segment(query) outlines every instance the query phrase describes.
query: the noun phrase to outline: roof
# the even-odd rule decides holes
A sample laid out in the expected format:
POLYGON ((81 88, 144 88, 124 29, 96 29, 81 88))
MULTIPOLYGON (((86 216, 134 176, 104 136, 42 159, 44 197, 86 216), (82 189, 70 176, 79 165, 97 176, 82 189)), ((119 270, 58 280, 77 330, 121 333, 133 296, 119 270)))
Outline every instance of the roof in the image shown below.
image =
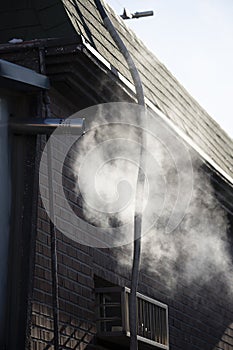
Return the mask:
MULTIPOLYGON (((146 47, 126 25, 124 21, 118 16, 113 11, 109 6, 105 4, 111 19, 133 57, 141 77, 147 99, 160 110, 180 129, 228 175, 233 178, 233 141, 185 89, 168 70, 146 47)), ((6 42, 14 37, 30 40, 36 38, 61 37, 81 34, 91 46, 126 78, 132 83, 130 74, 127 64, 103 24, 93 0, 34 0, 28 1, 24 0, 20 6, 15 0, 15 8, 12 4, 10 11, 5 4, 0 4, 0 35, 2 42, 6 42)))

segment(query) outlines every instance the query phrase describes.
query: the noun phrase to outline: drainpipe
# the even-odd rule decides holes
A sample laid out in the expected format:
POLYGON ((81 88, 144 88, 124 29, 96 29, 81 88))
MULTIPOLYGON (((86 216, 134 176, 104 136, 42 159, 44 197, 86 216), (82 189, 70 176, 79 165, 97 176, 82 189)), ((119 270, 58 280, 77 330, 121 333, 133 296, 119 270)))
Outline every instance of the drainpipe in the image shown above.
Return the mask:
MULTIPOLYGON (((50 227, 51 247, 51 261, 52 283, 53 314, 54 334, 53 344, 54 346, 54 350, 59 350, 59 305, 58 282, 58 273, 57 250, 57 234, 55 224, 54 202, 53 201, 54 194, 52 170, 52 150, 51 145, 48 141, 47 147, 48 151, 48 164, 47 162, 48 170, 48 178, 49 200, 50 227)), ((47 91, 42 91, 42 101, 45 111, 46 118, 41 120, 37 119, 36 121, 24 123, 24 132, 31 132, 35 129, 37 133, 47 134, 46 136, 47 142, 49 139, 49 133, 59 127, 62 133, 67 131, 71 134, 84 134, 84 119, 68 119, 67 121, 64 119, 51 119, 50 99, 47 91)), ((41 74, 46 74, 44 52, 44 48, 40 48, 39 53, 41 74)))
MULTIPOLYGON (((49 198, 50 222, 51 251, 51 262, 52 284, 52 289, 53 311, 54 337, 53 342, 54 346, 54 350, 59 350, 59 307, 58 284, 58 274, 57 251, 57 237, 56 228, 54 224, 54 213, 53 192, 53 188, 52 169, 51 165, 52 153, 51 145, 52 144, 48 143, 48 176, 49 198)), ((47 90, 42 93, 42 104, 45 108, 45 114, 47 118, 51 117, 50 103, 50 99, 47 90)), ((46 75, 45 56, 45 52, 44 48, 39 48, 40 73, 46 75)), ((46 139, 48 142, 49 137, 47 134, 46 139)))
POLYGON ((9 182, 10 176, 9 161, 8 157, 9 151, 7 122, 8 120, 8 101, 4 96, 0 96, 0 157, 1 161, 0 170, 0 219, 1 226, 0 235, 0 348, 4 346, 5 342, 5 337, 6 331, 5 327, 6 317, 7 285, 8 259, 9 240, 10 222, 10 180, 9 182))
MULTIPOLYGON (((129 310, 130 339, 130 350, 138 350, 137 333, 137 290, 138 284, 140 263, 141 247, 142 219, 142 210, 143 204, 141 200, 144 192, 145 177, 143 171, 145 160, 144 151, 146 143, 143 127, 141 127, 140 133, 141 142, 141 146, 136 190, 134 221, 134 240, 133 259, 131 283, 131 288, 129 310)), ((96 6, 106 27, 115 43, 126 60, 135 86, 137 101, 140 106, 146 107, 143 89, 140 77, 138 71, 132 58, 124 43, 120 37, 105 10, 100 0, 95 0, 96 6)))

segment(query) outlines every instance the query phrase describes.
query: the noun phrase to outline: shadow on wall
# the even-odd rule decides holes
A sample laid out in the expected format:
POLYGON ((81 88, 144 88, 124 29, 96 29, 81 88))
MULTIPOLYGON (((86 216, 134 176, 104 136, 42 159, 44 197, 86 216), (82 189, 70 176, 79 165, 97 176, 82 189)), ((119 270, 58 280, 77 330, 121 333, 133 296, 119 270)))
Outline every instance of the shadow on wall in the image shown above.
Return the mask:
MULTIPOLYGON (((59 329, 60 339, 59 338, 60 349, 89 349, 88 344, 92 343, 93 335, 93 326, 89 325, 84 322, 77 321, 77 319, 70 319, 69 322, 64 323, 59 329)), ((40 343, 40 349, 46 350, 53 349, 53 344, 54 340, 53 333, 53 323, 50 310, 47 308, 47 313, 51 315, 34 314, 33 319, 33 323, 31 335, 31 349, 37 348, 37 344, 40 343)), ((44 306, 44 312, 46 307, 44 306)))
POLYGON ((180 287, 176 296, 169 301, 169 323, 170 341, 171 349, 176 350, 192 350, 199 349, 208 350, 233 349, 232 312, 233 300, 229 300, 229 296, 221 282, 221 278, 213 281, 207 285, 200 287, 196 284, 189 285, 188 287, 180 287))

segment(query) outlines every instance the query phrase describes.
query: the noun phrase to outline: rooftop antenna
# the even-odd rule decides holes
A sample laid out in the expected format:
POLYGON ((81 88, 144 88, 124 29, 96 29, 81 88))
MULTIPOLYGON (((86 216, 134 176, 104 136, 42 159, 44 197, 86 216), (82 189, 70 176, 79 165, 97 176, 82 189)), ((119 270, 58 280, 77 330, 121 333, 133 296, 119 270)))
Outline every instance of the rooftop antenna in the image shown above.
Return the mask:
POLYGON ((131 13, 127 8, 124 8, 123 13, 121 16, 124 20, 129 19, 145 17, 152 16, 154 15, 154 12, 152 11, 147 11, 131 13))

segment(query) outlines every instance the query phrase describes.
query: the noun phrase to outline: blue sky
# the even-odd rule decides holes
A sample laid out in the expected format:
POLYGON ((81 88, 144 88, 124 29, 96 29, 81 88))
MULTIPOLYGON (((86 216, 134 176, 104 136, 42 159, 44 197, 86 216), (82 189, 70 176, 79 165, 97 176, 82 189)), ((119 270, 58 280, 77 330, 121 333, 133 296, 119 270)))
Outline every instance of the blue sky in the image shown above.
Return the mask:
POLYGON ((148 47, 167 67, 180 82, 199 103, 222 127, 233 139, 233 114, 232 110, 233 96, 233 0, 148 0, 144 1, 140 0, 106 0, 119 15, 123 12, 123 7, 128 8, 132 12, 148 10, 154 10, 154 16, 141 19, 126 20, 126 24, 132 28, 148 47))

